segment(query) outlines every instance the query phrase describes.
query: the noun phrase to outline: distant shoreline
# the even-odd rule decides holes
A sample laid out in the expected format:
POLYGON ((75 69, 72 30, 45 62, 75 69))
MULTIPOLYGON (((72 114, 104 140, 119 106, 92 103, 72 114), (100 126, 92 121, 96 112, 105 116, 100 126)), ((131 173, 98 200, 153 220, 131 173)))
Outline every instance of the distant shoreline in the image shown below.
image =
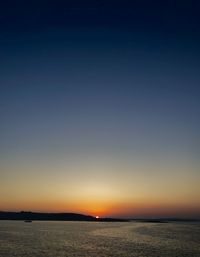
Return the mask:
POLYGON ((19 212, 10 212, 0 211, 0 220, 15 220, 34 221, 83 221, 110 222, 125 222, 129 221, 128 219, 108 218, 97 218, 93 216, 75 213, 50 213, 30 212, 23 211, 19 212))
POLYGON ((37 221, 82 221, 103 222, 137 222, 158 223, 179 222, 200 222, 200 219, 178 218, 126 218, 115 218, 109 217, 101 218, 97 218, 93 216, 76 213, 52 213, 32 212, 22 211, 18 212, 14 212, 0 211, 0 220, 6 220, 37 221))

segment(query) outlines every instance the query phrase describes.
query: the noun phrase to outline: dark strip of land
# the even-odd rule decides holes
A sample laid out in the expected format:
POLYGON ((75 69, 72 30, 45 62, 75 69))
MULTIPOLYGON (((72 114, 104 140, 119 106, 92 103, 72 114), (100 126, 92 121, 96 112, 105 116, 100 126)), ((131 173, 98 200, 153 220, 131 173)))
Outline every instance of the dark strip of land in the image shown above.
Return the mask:
POLYGON ((95 218, 97 217, 82 214, 74 213, 50 213, 30 212, 25 211, 17 212, 12 212, 0 211, 0 220, 14 220, 35 221, 83 221, 114 222, 126 222, 130 221, 137 222, 151 222, 156 223, 177 222, 199 222, 200 220, 198 219, 193 219, 173 218, 158 218, 160 219, 154 218, 149 219, 141 218, 122 219, 118 218, 95 218))
POLYGON ((92 216, 74 213, 47 213, 31 212, 27 212, 23 211, 19 212, 7 212, 1 211, 0 214, 0 220, 23 220, 28 221, 32 220, 45 221, 97 221, 112 222, 116 222, 129 221, 125 219, 105 218, 97 218, 92 216))

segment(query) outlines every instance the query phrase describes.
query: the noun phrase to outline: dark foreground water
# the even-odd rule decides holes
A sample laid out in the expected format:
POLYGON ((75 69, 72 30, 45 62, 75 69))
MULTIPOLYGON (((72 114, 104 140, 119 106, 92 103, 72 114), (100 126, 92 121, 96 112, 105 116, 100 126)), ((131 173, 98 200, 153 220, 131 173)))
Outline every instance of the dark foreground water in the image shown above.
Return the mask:
POLYGON ((84 256, 91 257, 103 257, 112 256, 129 257, 129 256, 140 257, 200 257, 200 223, 138 223, 134 222, 126 223, 109 223, 87 222, 39 222, 25 223, 22 221, 0 221, 0 257, 60 257, 84 256))

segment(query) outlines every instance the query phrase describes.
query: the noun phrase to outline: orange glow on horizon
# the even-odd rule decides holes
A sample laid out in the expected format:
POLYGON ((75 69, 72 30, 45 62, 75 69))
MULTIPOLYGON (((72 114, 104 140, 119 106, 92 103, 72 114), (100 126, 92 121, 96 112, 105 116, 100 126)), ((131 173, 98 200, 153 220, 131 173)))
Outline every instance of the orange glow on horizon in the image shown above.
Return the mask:
POLYGON ((70 197, 62 196, 65 194, 59 194, 61 195, 45 196, 38 198, 38 196, 27 199, 27 196, 22 199, 12 197, 6 199, 6 201, 4 197, 0 203, 0 210, 11 211, 22 211, 45 212, 66 212, 81 213, 81 214, 103 217, 137 217, 142 216, 149 217, 158 216, 156 217, 162 216, 184 217, 200 216, 200 208, 195 201, 184 201, 184 199, 174 199, 147 198, 143 197, 139 198, 135 198, 131 197, 122 199, 114 195, 108 195, 107 198, 103 196, 96 197, 88 195, 74 195, 70 197))
POLYGON ((0 206, 0 210, 11 211, 22 211, 49 212, 68 212, 81 213, 87 215, 91 215, 97 218, 102 217, 140 217, 138 216, 149 217, 159 216, 162 217, 167 216, 180 217, 185 216, 191 217, 196 215, 200 215, 200 208, 193 205, 173 204, 157 202, 155 201, 150 203, 146 201, 136 202, 135 203, 131 202, 123 203, 119 202, 117 203, 98 201, 99 202, 87 201, 82 201, 80 204, 78 201, 75 203, 54 202, 43 201, 37 202, 25 202, 20 204, 16 203, 15 205, 9 204, 14 207, 11 209, 7 204, 7 208, 0 206))

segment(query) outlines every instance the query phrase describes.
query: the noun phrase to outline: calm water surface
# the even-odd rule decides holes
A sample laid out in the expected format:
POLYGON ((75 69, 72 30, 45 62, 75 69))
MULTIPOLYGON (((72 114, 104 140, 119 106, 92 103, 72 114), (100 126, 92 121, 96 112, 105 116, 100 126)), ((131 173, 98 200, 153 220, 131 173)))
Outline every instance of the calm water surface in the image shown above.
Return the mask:
POLYGON ((39 222, 25 223, 21 221, 0 221, 0 257, 54 257, 70 257, 75 256, 86 257, 106 257, 111 256, 115 257, 119 256, 124 257, 187 257, 200 257, 200 223, 138 223, 134 222, 124 223, 73 222, 39 222))

